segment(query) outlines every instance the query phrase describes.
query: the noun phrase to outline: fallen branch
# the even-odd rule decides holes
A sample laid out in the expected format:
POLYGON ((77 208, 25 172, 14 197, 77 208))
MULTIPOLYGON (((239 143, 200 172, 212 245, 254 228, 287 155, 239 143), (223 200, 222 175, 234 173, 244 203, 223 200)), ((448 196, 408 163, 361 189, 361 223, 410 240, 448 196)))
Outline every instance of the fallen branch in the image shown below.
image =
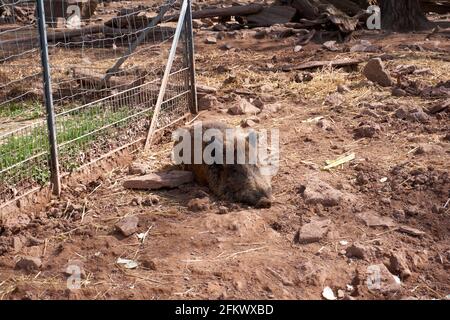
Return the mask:
MULTIPOLYGON (((256 4, 241 5, 222 8, 212 8, 204 9, 192 12, 192 18, 195 19, 211 18, 218 17, 244 16, 259 13, 263 8, 263 6, 255 3, 256 4)), ((168 21, 177 21, 179 16, 178 15, 174 15, 167 18, 168 21)))
MULTIPOLYGON (((47 37, 48 42, 54 42, 62 40, 66 41, 72 38, 87 35, 91 35, 95 34, 102 33, 104 29, 104 25, 95 25, 73 30, 62 31, 52 32, 48 32, 47 37)), ((34 46, 39 46, 39 35, 35 36, 15 39, 11 40, 1 41, 0 43, 0 47, 5 48, 10 45, 16 47, 20 44, 26 44, 28 43, 34 46)))
POLYGON ((245 24, 251 27, 268 27, 277 24, 282 24, 291 22, 294 17, 296 13, 296 9, 288 6, 271 6, 269 7, 265 7, 261 10, 255 14, 245 15, 245 17, 239 17, 238 21, 245 20, 245 24))
POLYGON ((358 65, 358 64, 363 62, 365 60, 361 59, 342 59, 344 60, 324 61, 312 61, 300 64, 301 65, 292 65, 284 66, 282 67, 282 71, 289 72, 287 71, 302 70, 311 69, 323 67, 327 66, 334 67, 342 67, 358 65))

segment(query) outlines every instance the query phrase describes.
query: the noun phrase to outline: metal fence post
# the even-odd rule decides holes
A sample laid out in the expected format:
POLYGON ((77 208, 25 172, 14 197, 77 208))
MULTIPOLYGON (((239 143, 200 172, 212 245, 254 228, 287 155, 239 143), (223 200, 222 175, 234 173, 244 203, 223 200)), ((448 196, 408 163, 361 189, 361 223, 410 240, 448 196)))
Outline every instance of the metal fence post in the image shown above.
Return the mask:
POLYGON ((190 90, 190 107, 191 113, 195 114, 198 113, 197 94, 195 76, 195 68, 194 45, 193 33, 192 18, 192 11, 191 0, 187 0, 187 4, 186 21, 187 21, 186 40, 188 44, 188 60, 189 64, 190 90))
POLYGON ((38 27, 41 52, 41 60, 43 72, 44 89, 47 119, 47 123, 49 140, 51 161, 51 176, 53 193, 57 195, 61 194, 61 185, 59 167, 57 141, 55 123, 55 116, 53 104, 50 69, 48 53, 47 35, 45 21, 44 0, 36 0, 38 27))

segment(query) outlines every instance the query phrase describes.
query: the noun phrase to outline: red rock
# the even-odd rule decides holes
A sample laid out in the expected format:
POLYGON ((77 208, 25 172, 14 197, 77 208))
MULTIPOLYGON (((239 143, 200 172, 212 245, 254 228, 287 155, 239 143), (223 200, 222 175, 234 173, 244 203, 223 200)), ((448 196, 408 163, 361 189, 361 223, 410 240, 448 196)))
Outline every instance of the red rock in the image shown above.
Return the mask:
POLYGON ((17 236, 14 236, 12 240, 12 245, 14 253, 18 253, 22 249, 24 244, 21 238, 17 236))
POLYGON ((23 214, 16 214, 18 215, 7 216, 9 217, 4 217, 0 226, 2 226, 6 229, 15 230, 20 230, 20 229, 25 227, 29 224, 31 220, 30 219, 27 215, 23 214))
POLYGON ((401 284, 398 278, 394 277, 389 271, 384 264, 379 264, 377 265, 372 265, 367 268, 366 280, 366 284, 369 290, 373 292, 378 292, 382 294, 392 294, 397 292, 401 290, 401 284))
POLYGON ((398 275, 403 279, 410 277, 412 273, 411 272, 409 268, 405 257, 404 254, 396 252, 397 253, 391 253, 391 255, 389 258, 389 263, 388 268, 393 274, 397 274, 398 275))
POLYGON ((131 175, 143 175, 147 173, 147 166, 141 163, 131 163, 128 169, 128 173, 131 175))
POLYGON ((400 226, 398 230, 400 232, 406 233, 406 234, 417 237, 421 237, 425 235, 426 233, 420 230, 407 226, 400 226))
POLYGON ((228 113, 232 115, 236 115, 251 114, 255 115, 261 112, 261 110, 252 104, 247 100, 243 98, 240 98, 234 106, 228 109, 228 113))
POLYGON ((211 110, 221 108, 222 105, 215 96, 208 94, 206 95, 205 95, 198 100, 198 107, 200 111, 207 110, 211 110))
POLYGON ((367 256, 367 248, 364 246, 358 243, 354 243, 354 244, 346 249, 346 256, 350 258, 365 259, 367 256))
POLYGON ((137 216, 130 216, 124 218, 115 225, 116 229, 120 232, 125 236, 127 237, 133 234, 137 231, 137 228, 139 220, 137 216))
POLYGON ((330 207, 338 205, 341 201, 344 195, 340 191, 335 189, 325 182, 318 179, 319 178, 312 177, 308 178, 307 182, 300 188, 304 199, 307 204, 322 204, 323 206, 330 207))
POLYGON ((196 212, 208 210, 210 209, 210 202, 209 198, 205 197, 206 198, 201 198, 191 199, 188 203, 188 207, 190 211, 196 212))
POLYGON ((392 219, 388 217, 382 217, 377 214, 376 213, 371 211, 366 211, 368 212, 363 212, 357 215, 366 225, 366 226, 373 227, 392 227, 396 226, 396 224, 393 219, 392 219))
POLYGON ((296 238, 297 242, 301 244, 307 244, 317 242, 321 240, 327 233, 331 222, 330 220, 312 220, 311 222, 302 226, 298 232, 296 238))
POLYGON ((123 186, 128 189, 151 190, 159 189, 164 188, 175 188, 183 184, 189 183, 193 181, 193 176, 192 172, 184 171, 174 171, 153 173, 146 175, 132 178, 125 180, 123 186))
POLYGON ((42 262, 40 258, 28 256, 23 256, 16 264, 16 269, 28 271, 27 272, 35 271, 40 269, 42 265, 42 262))
POLYGON ((385 69, 382 60, 379 58, 374 58, 369 61, 363 70, 363 74, 365 75, 367 79, 380 85, 384 87, 388 87, 392 85, 393 83, 392 79, 385 69))

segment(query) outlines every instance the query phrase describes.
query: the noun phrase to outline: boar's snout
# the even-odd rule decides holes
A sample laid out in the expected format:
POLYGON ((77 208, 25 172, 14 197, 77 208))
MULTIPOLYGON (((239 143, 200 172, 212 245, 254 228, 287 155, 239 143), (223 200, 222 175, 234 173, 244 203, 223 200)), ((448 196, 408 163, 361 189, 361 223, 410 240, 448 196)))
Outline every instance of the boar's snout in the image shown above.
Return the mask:
POLYGON ((267 198, 268 197, 263 197, 256 203, 255 208, 259 209, 260 208, 270 208, 272 204, 272 203, 271 199, 267 198))

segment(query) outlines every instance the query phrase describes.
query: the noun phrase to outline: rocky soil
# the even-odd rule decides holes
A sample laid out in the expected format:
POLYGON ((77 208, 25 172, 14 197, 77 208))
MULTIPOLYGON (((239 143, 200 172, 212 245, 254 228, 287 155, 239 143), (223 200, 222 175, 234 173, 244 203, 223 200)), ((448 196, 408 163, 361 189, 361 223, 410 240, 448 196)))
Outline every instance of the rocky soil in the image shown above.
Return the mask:
POLYGON ((209 28, 196 30, 197 72, 199 83, 217 89, 200 96, 201 120, 219 120, 237 126, 280 130, 280 169, 272 181, 275 202, 270 209, 255 209, 217 199, 208 189, 191 182, 175 187, 150 191, 135 191, 123 188, 123 182, 131 176, 163 170, 170 166, 170 132, 161 138, 149 154, 135 154, 131 168, 126 161, 119 161, 99 176, 93 174, 69 181, 61 199, 54 199, 46 205, 25 208, 19 213, 4 216, 0 229, 0 299, 349 299, 448 299, 450 292, 450 174, 450 77, 450 40, 444 35, 437 34, 427 40, 428 33, 400 34, 358 31, 348 43, 335 43, 332 47, 313 42, 299 48, 296 37, 280 38, 275 29, 267 28, 262 36, 257 30, 214 31, 209 28), (326 67, 286 71, 286 67, 312 61, 332 61, 346 58, 360 59, 362 63, 344 68, 326 67), (68 290, 73 265, 81 271, 81 289, 68 290), (350 160, 324 171, 325 166, 346 155, 350 160))

